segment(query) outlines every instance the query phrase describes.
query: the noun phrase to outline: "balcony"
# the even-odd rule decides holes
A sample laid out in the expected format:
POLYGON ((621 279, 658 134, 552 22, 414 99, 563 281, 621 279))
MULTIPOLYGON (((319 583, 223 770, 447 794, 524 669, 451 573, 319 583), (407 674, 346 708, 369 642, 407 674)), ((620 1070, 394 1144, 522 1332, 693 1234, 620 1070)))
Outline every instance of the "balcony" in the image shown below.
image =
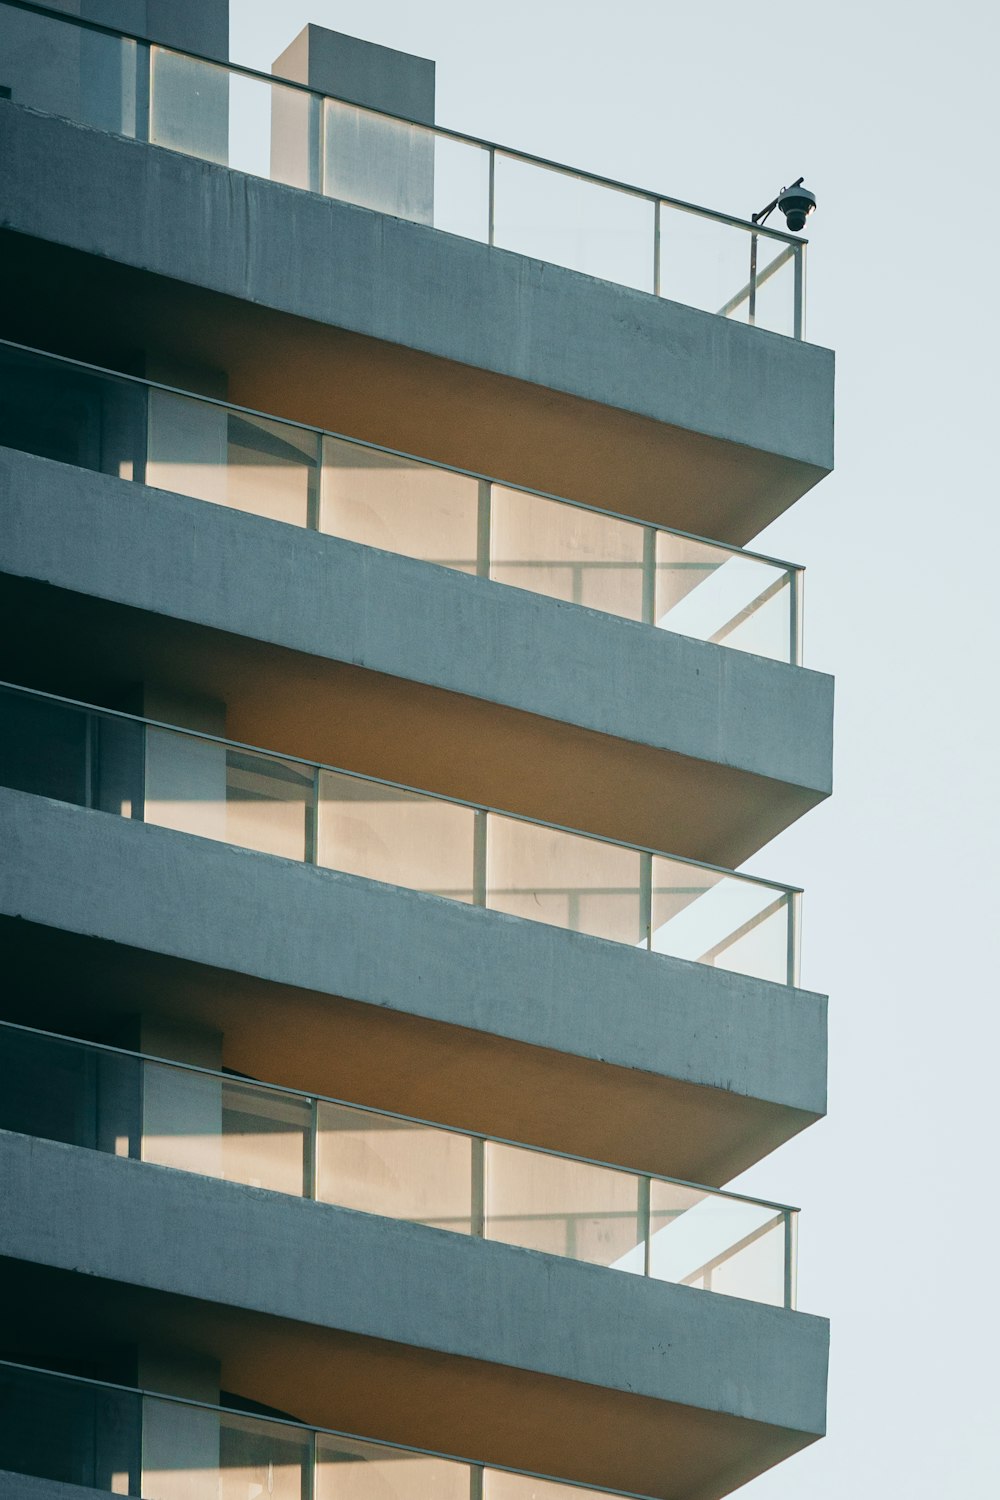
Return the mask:
MULTIPOLYGON (((737 315, 761 321, 784 276, 792 294, 777 322, 795 330, 794 267, 803 248, 738 221, 592 180, 443 132, 368 113, 304 90, 8 4, 1 9, 12 101, 0 104, 0 145, 13 164, 5 200, 4 257, 25 292, 0 331, 17 340, 132 370, 138 348, 168 366, 198 366, 239 405, 289 416, 391 448, 690 533, 744 544, 832 467, 832 359, 827 351, 736 322, 737 315), (326 116, 334 158, 360 151, 349 171, 326 175, 332 197, 271 181, 271 91, 278 136, 298 118, 326 116), (386 180, 387 162, 403 183, 430 172, 438 207, 412 214, 410 197, 388 204, 369 190, 386 180), (451 180, 452 164, 481 160, 494 196, 492 245, 456 232, 477 232, 477 173, 451 180), (115 100, 87 98, 97 78, 119 80, 115 100), (32 53, 60 58, 43 80, 28 64, 32 53), (618 206, 641 210, 634 230, 614 216, 618 206), (622 279, 651 289, 638 291, 586 272, 615 277, 622 252, 622 279), (758 291, 751 296, 751 250, 758 243, 758 291), (634 246, 649 266, 648 274, 630 275, 634 246), (545 214, 559 202, 561 222, 545 227, 545 214), (391 297, 372 299, 372 283, 394 289, 391 297), (155 150, 122 130, 151 133, 155 150), (92 189, 113 183, 115 203, 92 189), (260 158, 243 150, 250 139, 262 143, 260 158), (150 63, 153 93, 142 105, 150 63), (619 227, 594 239, 595 224, 619 227), (655 259, 662 297, 653 297, 655 259)), ((274 161, 289 159, 279 140, 274 161)))
POLYGON ((165 725, 3 685, 0 694, 5 730, 0 771, 0 785, 412 890, 790 986, 797 984, 798 946, 798 889, 427 794, 418 790, 165 725))
POLYGON ((796 1211, 785 1206, 568 1156, 227 1074, 0 1023, 0 1128, 307 1199, 776 1306, 794 1308, 796 1211))
POLYGON ((704 641, 801 666, 802 569, 793 564, 638 521, 356 440, 169 387, 0 342, 0 380, 9 394, 0 419, 0 445, 409 557, 704 641))

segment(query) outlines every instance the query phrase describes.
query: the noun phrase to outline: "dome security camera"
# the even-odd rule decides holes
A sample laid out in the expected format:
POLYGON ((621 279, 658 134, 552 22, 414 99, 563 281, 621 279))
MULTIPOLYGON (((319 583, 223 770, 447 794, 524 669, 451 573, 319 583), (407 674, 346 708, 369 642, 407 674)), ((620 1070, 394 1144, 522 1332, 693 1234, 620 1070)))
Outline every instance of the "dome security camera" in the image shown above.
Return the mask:
POLYGON ((790 188, 783 189, 777 200, 777 206, 786 219, 788 231, 799 232, 803 229, 807 217, 816 208, 816 199, 814 193, 802 186, 800 180, 790 188))

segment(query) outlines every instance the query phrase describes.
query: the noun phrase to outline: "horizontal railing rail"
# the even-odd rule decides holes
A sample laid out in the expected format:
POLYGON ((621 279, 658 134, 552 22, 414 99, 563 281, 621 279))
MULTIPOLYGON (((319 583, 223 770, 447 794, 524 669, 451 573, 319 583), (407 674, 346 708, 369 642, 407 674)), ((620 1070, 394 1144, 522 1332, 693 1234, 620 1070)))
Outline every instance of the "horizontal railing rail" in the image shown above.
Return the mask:
MULTIPOLYGON (((804 239, 662 193, 389 111, 372 111, 299 83, 241 65, 167 48, 141 35, 55 12, 31 0, 3 0, 3 9, 45 23, 73 26, 110 50, 129 48, 119 95, 93 69, 84 79, 77 112, 88 123, 247 171, 560 264, 800 338, 804 337, 804 239), (264 124, 269 142, 254 155, 238 137, 258 134, 264 124), (770 244, 777 253, 758 269, 758 248, 770 244)), ((0 78, 24 102, 75 118, 68 96, 61 100, 49 70, 0 78)))
POLYGON ((339 871, 452 899, 664 954, 790 985, 797 983, 800 889, 630 843, 605 838, 329 765, 10 683, 0 683, 6 730, 0 741, 0 784, 339 871))
POLYGON ((0 368, 9 371, 8 397, 0 417, 0 444, 401 554, 699 639, 797 665, 801 663, 802 568, 789 562, 334 432, 0 339, 0 368))
POLYGON ((794 1305, 794 1207, 333 1097, 294 1089, 172 1059, 0 1021, 0 1128, 124 1154, 158 1164, 621 1270, 790 1308, 794 1305), (78 1079, 79 1106, 67 1131, 66 1100, 75 1096, 71 1057, 108 1064, 78 1079), (60 1078, 60 1106, 47 1118, 44 1103, 54 1071, 60 1078))
POLYGON ((90 1489, 144 1496, 144 1500, 184 1500, 216 1467, 222 1480, 228 1471, 240 1471, 241 1480, 258 1473, 263 1481, 257 1488, 282 1500, 322 1500, 335 1494, 326 1466, 365 1465, 362 1478, 353 1480, 350 1491, 355 1500, 385 1500, 387 1476, 409 1484, 411 1493, 457 1500, 491 1500, 490 1475, 503 1476, 503 1500, 534 1500, 539 1484, 566 1487, 569 1497, 583 1491, 620 1500, 648 1500, 636 1492, 596 1487, 588 1483, 476 1460, 259 1412, 254 1405, 218 1404, 0 1359, 0 1380, 5 1420, 0 1426, 0 1470, 56 1481, 69 1479, 90 1489), (57 1393, 56 1421, 45 1422, 48 1391, 57 1393))

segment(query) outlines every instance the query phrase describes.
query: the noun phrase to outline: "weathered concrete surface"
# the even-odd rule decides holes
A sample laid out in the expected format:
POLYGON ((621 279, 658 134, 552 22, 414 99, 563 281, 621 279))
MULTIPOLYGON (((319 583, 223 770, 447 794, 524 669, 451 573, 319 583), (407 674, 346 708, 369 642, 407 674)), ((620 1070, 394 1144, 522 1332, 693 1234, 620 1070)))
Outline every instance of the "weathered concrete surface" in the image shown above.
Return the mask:
POLYGON ((496 248, 0 103, 0 151, 7 162, 2 224, 18 234, 3 246, 8 280, 18 279, 20 295, 3 316, 12 337, 59 347, 102 349, 123 360, 142 343, 228 370, 233 399, 702 534, 744 542, 833 467, 833 357, 830 352, 496 248), (47 287, 34 306, 24 290, 39 275, 47 287))
POLYGON ((137 676, 228 702, 228 732, 236 738, 712 862, 736 864, 831 792, 833 678, 455 572, 7 449, 0 449, 0 609, 8 619, 8 673, 43 687, 113 703, 137 676), (52 585, 68 595, 23 591, 15 579, 52 585), (102 614, 94 599, 129 610, 102 614))
POLYGON ((424 1444, 453 1452, 458 1429, 478 1456, 656 1495, 720 1494, 734 1465, 747 1476, 824 1431, 828 1328, 824 1320, 497 1244, 3 1132, 0 1138, 0 1198, 19 1207, 0 1221, 0 1254, 104 1282, 110 1328, 116 1324, 114 1284, 146 1291, 145 1307, 197 1297, 226 1382, 225 1316, 213 1324, 213 1310, 250 1315, 259 1330, 275 1319, 291 1354, 299 1328, 300 1371, 272 1371, 267 1396, 242 1389, 313 1422, 332 1394, 341 1412, 344 1386, 379 1362, 385 1381, 381 1399, 365 1408, 384 1436, 399 1437, 419 1410, 424 1444), (609 1445, 607 1433, 619 1426, 620 1441, 609 1445))
POLYGON ((7 1471, 0 1471, 0 1500, 107 1500, 110 1492, 58 1481, 39 1478, 7 1471))
MULTIPOLYGON (((285 1040, 260 1041, 260 1055, 226 1053, 226 1063, 271 1080, 338 1094, 340 1054, 355 1080, 355 1098, 588 1155, 713 1182, 757 1159, 826 1109, 826 1001, 821 996, 382 884, 3 789, 0 796, 5 862, 0 874, 0 913, 25 922, 208 966, 228 976, 231 1008, 205 1016, 232 1037, 251 1022, 240 1016, 241 975, 317 996, 296 1027, 294 998, 271 1001, 271 1025, 285 1040), (352 1044, 354 1021, 319 997, 353 1000, 400 1024, 398 1061, 389 1036, 381 1036, 364 1061, 363 1029, 352 1044), (427 1073, 415 1105, 412 1082, 393 1102, 382 1087, 366 1098, 364 1079, 427 1073), (421 1033, 416 1021, 462 1030, 451 1055, 421 1033), (300 1059, 298 1073, 281 1070, 289 1050, 300 1059), (348 1036, 336 1042, 324 1028, 332 1024, 348 1036), (592 1070, 560 1066, 570 1058, 592 1070), (751 1100, 773 1106, 755 1114, 751 1100)), ((67 974, 70 996, 80 981, 70 963, 67 974)), ((133 1010, 143 1003, 139 986, 130 996, 133 1010)))

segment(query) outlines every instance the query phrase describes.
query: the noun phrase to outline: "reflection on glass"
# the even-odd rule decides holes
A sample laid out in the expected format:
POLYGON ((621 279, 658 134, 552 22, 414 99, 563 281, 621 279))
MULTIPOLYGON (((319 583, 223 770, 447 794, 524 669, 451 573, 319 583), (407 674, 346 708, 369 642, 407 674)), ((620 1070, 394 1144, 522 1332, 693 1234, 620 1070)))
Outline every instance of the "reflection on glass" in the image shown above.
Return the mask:
POLYGON ((473 859, 476 813, 472 809, 441 801, 432 797, 328 771, 319 772, 317 863, 361 876, 467 902, 473 900, 473 859))
POLYGON ((136 131, 136 42, 79 28, 48 17, 4 6, 0 14, 0 58, 2 62, 2 82, 13 102, 107 132, 133 137, 136 131))
POLYGON ((805 252, 779 242, 760 240, 758 246, 757 283, 755 298, 755 326, 788 336, 795 336, 795 257, 805 252))
POLYGON ((322 504, 319 529, 356 542, 472 573, 477 572, 480 484, 475 478, 332 437, 323 438, 322 504))
POLYGON ((782 983, 789 982, 789 930, 790 898, 787 893, 748 879, 654 855, 652 863, 652 950, 782 983))
POLYGON ((425 224, 432 224, 434 204, 434 131, 327 97, 323 102, 324 128, 324 167, 323 190, 327 196, 393 216, 425 224))
POLYGON ((648 198, 576 176, 570 171, 547 167, 496 151, 495 162, 494 243, 498 246, 637 289, 653 290, 654 203, 648 198))
POLYGON ((482 1500, 599 1500, 594 1490, 528 1475, 492 1469, 483 1469, 483 1481, 482 1500))
POLYGON ((321 1200, 364 1211, 470 1234, 472 1228, 473 1142, 468 1136, 320 1100, 316 1154, 316 1196, 321 1200))
POLYGON ((227 164, 229 147, 229 97, 230 75, 227 68, 153 45, 150 49, 149 139, 151 143, 220 164, 227 164))
POLYGON ((142 1493, 146 1500, 250 1500, 264 1493, 278 1500, 307 1500, 312 1467, 312 1434, 288 1425, 234 1413, 144 1397, 143 1406, 142 1457, 142 1493))
POLYGON ((643 1226, 640 1220, 640 1179, 633 1174, 490 1141, 486 1145, 485 1235, 490 1239, 587 1262, 643 1274, 644 1265, 643 1226))
POLYGON ((782 1307, 785 1302, 785 1213, 771 1207, 653 1178, 650 1189, 650 1276, 782 1307))
POLYGON ((499 582, 637 620, 643 617, 644 584, 643 569, 645 528, 634 523, 494 484, 491 488, 491 578, 499 582))
POLYGON ((541 825, 523 822, 497 814, 488 815, 486 905, 492 909, 576 931, 633 944, 643 940, 645 933, 640 900, 641 854, 637 851, 541 825))
POLYGON ((467 1464, 350 1438, 318 1433, 316 1441, 315 1500, 470 1500, 470 1470, 467 1464))

